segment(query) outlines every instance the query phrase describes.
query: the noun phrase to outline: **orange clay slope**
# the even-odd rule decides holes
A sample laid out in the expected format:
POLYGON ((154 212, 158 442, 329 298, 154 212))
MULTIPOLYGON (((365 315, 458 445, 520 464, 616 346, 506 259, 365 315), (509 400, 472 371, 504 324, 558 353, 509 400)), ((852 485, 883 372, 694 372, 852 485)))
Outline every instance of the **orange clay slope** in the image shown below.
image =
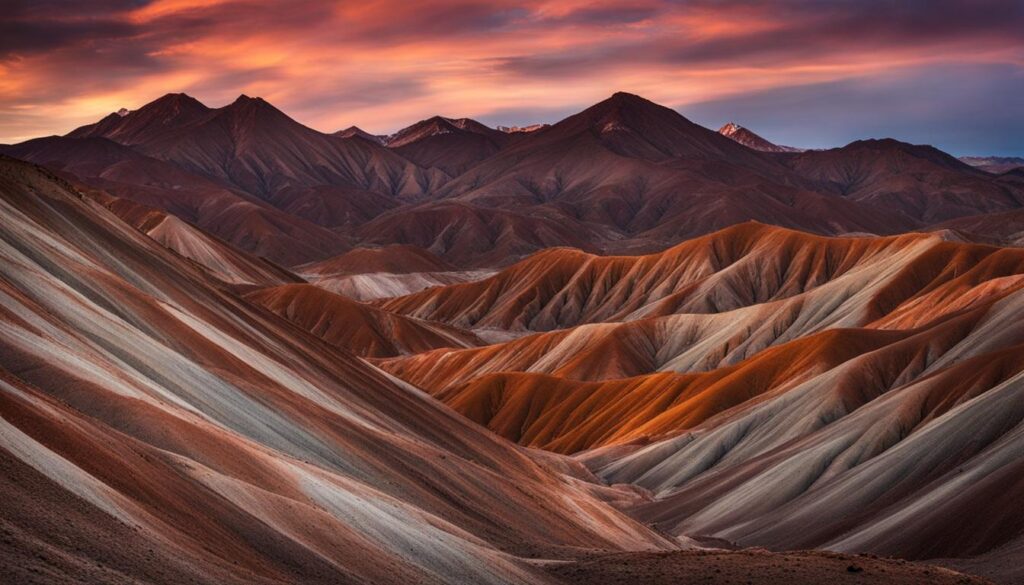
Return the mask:
MULTIPOLYGON (((938 236, 914 234, 882 238, 827 238, 756 223, 745 223, 685 242, 663 252, 644 256, 596 256, 570 249, 553 249, 538 253, 483 281, 429 290, 385 302, 382 306, 393 311, 470 328, 497 328, 516 331, 548 331, 587 323, 617 321, 678 313, 715 313, 792 296, 849 274, 860 275, 870 265, 882 270, 906 258, 936 247, 938 236)), ((939 256, 949 252, 988 254, 994 248, 951 248, 933 251, 939 256)))
MULTIPOLYGON (((575 455, 609 484, 632 484, 626 497, 612 498, 638 517, 672 533, 780 549, 825 548, 924 559, 974 558, 963 565, 1016 583, 1024 574, 1005 568, 1005 550, 1018 550, 1024 516, 1012 502, 1024 496, 1020 455, 1024 450, 1024 311, 1024 251, 945 240, 943 234, 914 234, 897 238, 819 239, 772 228, 755 228, 762 233, 751 242, 739 228, 713 235, 679 263, 722 257, 733 233, 741 253, 723 267, 656 294, 645 291, 642 277, 630 294, 608 294, 617 285, 591 280, 577 297, 563 284, 550 297, 588 299, 576 304, 575 320, 590 320, 605 310, 620 322, 579 325, 482 348, 443 350, 378 362, 383 368, 424 387, 471 418, 515 441, 575 455), (802 246, 761 246, 758 242, 800 242, 802 246)), ((383 304, 400 308, 414 298, 440 300, 429 310, 476 316, 503 305, 499 293, 462 312, 444 304, 473 288, 488 290, 516 281, 501 273, 488 281, 424 292, 383 304)), ((662 258, 583 258, 581 265, 656 263, 662 258)), ((544 268, 527 262, 509 269, 544 283, 544 268)), ((522 313, 541 314, 549 301, 519 304, 522 313)), ((565 269, 550 261, 550 271, 565 269)))
POLYGON ((590 453, 586 461, 608 482, 631 482, 651 490, 657 498, 634 509, 637 516, 678 534, 703 534, 747 545, 759 545, 782 549, 814 547, 874 552, 918 559, 983 556, 1013 543, 1024 527, 1024 514, 1010 502, 1024 496, 1024 485, 1020 481, 1024 417, 1024 335, 1017 326, 1024 311, 1024 294, 1018 291, 985 308, 847 362, 779 393, 770 393, 710 419, 687 432, 642 447, 590 453))
MULTIPOLYGON (((560 558, 591 549, 636 550, 676 546, 594 498, 583 487, 421 394, 350 355, 231 294, 196 266, 173 254, 60 180, 29 164, 0 159, 0 458, 5 541, 0 566, 48 571, 55 580, 71 574, 99 582, 210 583, 529 583, 538 581, 538 570, 520 557, 560 558)), ((18 582, 42 581, 26 572, 18 582)))
POLYGON ((873 350, 904 337, 901 333, 864 330, 834 330, 770 349, 738 365, 695 374, 662 373, 598 382, 585 382, 532 373, 501 373, 482 376, 463 385, 449 388, 439 393, 437 397, 468 417, 487 426, 498 434, 525 445, 565 453, 573 453, 595 446, 633 441, 693 427, 714 415, 770 392, 779 392, 862 353, 873 350))
POLYGON ((448 325, 423 321, 391 313, 324 290, 310 284, 291 284, 258 290, 247 294, 246 298, 334 345, 365 357, 387 357, 421 352, 444 347, 467 347, 481 345, 482 341, 473 334, 448 325))
MULTIPOLYGON (((953 344, 971 338, 970 324, 984 318, 995 302, 1024 288, 1024 251, 944 241, 936 235, 912 235, 899 238, 834 240, 825 238, 806 238, 823 248, 819 257, 838 246, 880 250, 841 270, 833 269, 830 278, 792 264, 817 256, 795 254, 783 248, 758 247, 758 258, 741 261, 766 267, 768 274, 800 275, 758 280, 738 262, 699 281, 697 286, 732 309, 719 312, 689 312, 610 323, 584 325, 479 348, 440 350, 378 362, 383 368, 430 391, 461 412, 505 436, 528 445, 569 453, 604 445, 650 439, 692 427, 717 413, 824 373, 862 354, 873 353, 883 364, 887 350, 906 338, 953 344), (740 287, 739 276, 753 281, 740 287)), ((802 235, 775 228, 758 228, 764 241, 791 241, 802 235)), ((708 311, 706 301, 678 296, 671 306, 708 311)), ((713 243, 741 232, 734 227, 704 240, 713 243)), ((384 304, 389 308, 424 293, 384 304)), ((443 297, 445 290, 426 291, 443 297)))

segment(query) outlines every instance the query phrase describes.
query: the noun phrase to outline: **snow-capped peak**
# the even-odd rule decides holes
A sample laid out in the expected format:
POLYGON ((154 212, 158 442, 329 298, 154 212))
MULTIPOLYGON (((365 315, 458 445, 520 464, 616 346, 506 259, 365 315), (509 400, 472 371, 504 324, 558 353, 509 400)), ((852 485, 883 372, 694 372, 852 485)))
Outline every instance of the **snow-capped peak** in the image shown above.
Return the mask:
POLYGON ((767 140, 746 128, 733 122, 729 122, 721 127, 718 133, 752 149, 764 152, 802 152, 802 149, 787 146, 777 145, 767 140))

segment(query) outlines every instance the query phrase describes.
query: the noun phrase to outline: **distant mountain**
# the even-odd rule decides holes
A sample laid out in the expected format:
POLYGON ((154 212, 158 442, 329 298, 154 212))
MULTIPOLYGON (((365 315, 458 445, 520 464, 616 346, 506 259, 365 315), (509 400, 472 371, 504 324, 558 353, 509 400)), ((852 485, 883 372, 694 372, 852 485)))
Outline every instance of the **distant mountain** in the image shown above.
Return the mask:
POLYGON ((1020 209, 1024 183, 1010 173, 994 177, 930 147, 908 145, 891 140, 858 142, 839 149, 809 152, 764 152, 738 144, 734 138, 769 151, 756 135, 734 124, 722 129, 733 138, 699 126, 673 110, 622 91, 551 126, 496 130, 469 118, 430 117, 383 139, 354 127, 329 135, 307 128, 262 99, 242 96, 227 106, 212 109, 184 94, 170 94, 133 111, 120 111, 62 137, 5 147, 6 152, 61 169, 118 196, 161 208, 247 252, 266 256, 284 265, 320 260, 359 246, 413 245, 428 250, 459 269, 502 267, 548 246, 571 246, 597 253, 641 253, 661 250, 685 239, 750 220, 824 234, 864 233, 891 234, 975 215, 1020 209), (241 198, 246 204, 234 209, 229 202, 241 198))
POLYGON ((229 105, 212 110, 183 94, 171 94, 124 116, 109 115, 98 123, 75 130, 68 137, 104 137, 134 148, 147 155, 177 163, 186 169, 218 178, 264 199, 269 199, 283 189, 327 185, 366 190, 397 197, 419 197, 443 180, 442 176, 424 171, 371 140, 355 141, 321 133, 301 125, 264 100, 243 95, 229 105))
POLYGON ((1019 185, 999 180, 931 146, 910 144, 891 139, 857 141, 841 148, 800 153, 788 158, 786 163, 803 176, 823 181, 825 187, 848 199, 866 204, 875 209, 905 215, 926 225, 977 214, 1000 212, 1020 208, 1024 203, 1024 189, 1019 185))
POLYGON ((356 126, 352 126, 348 128, 334 133, 334 135, 344 138, 348 138, 359 137, 383 145, 384 145, 388 136, 375 135, 367 132, 356 126))
POLYGON ((472 119, 466 118, 451 119, 440 116, 434 116, 402 129, 393 134, 386 137, 385 143, 392 148, 397 148, 429 137, 450 134, 468 133, 494 137, 498 136, 500 132, 472 119))
POLYGON ((767 154, 754 151, 690 121, 673 110, 631 94, 619 93, 546 129, 526 135, 476 165, 438 190, 436 196, 474 205, 519 210, 531 209, 531 214, 566 222, 583 222, 615 242, 613 250, 651 250, 748 219, 828 233, 859 231, 886 233, 908 228, 910 224, 875 214, 856 203, 816 192, 813 184, 767 154))
POLYGON ((505 133, 488 127, 474 120, 466 118, 453 119, 436 116, 407 127, 388 137, 385 142, 388 146, 404 157, 422 167, 440 169, 450 176, 457 176, 473 165, 497 152, 509 142, 509 136, 505 133))
POLYGON ((157 99, 134 111, 123 109, 111 114, 94 124, 81 127, 71 132, 67 136, 73 138, 103 137, 125 145, 143 144, 154 141, 180 130, 210 115, 211 109, 194 98, 183 93, 172 93, 157 99))
POLYGON ((748 129, 737 124, 731 122, 722 126, 718 132, 723 135, 743 145, 758 151, 767 152, 801 152, 804 150, 794 147, 777 145, 756 134, 748 129))
POLYGON ((551 124, 540 123, 524 126, 496 126, 496 129, 503 132, 511 134, 524 133, 529 133, 549 127, 551 124))
POLYGON ((80 181, 114 196, 166 211, 243 251, 267 258, 284 266, 306 262, 338 254, 350 248, 348 240, 341 235, 280 209, 217 178, 187 170, 175 163, 147 156, 130 147, 99 137, 79 138, 49 137, 28 141, 2 150, 9 155, 34 162, 73 176, 80 181))
POLYGON ((977 168, 996 174, 1001 174, 1011 170, 1024 167, 1024 158, 1020 157, 972 156, 967 156, 958 158, 963 162, 977 168))

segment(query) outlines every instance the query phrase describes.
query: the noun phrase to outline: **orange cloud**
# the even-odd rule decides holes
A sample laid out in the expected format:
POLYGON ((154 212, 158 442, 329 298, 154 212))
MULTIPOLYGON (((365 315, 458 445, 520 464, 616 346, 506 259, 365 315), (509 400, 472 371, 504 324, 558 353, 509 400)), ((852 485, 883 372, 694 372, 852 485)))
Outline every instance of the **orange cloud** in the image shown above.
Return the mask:
POLYGON ((1012 1, 981 0, 984 9, 964 10, 960 3, 941 0, 927 7, 907 6, 881 14, 876 1, 841 3, 801 0, 775 3, 694 1, 556 0, 513 1, 429 0, 411 3, 396 0, 268 3, 251 0, 157 0, 144 4, 115 0, 57 11, 44 0, 6 18, 11 32, 0 40, 0 143, 67 131, 121 107, 135 108, 167 92, 185 91, 214 106, 229 102, 240 93, 263 96, 304 123, 328 132, 353 124, 383 133, 433 114, 481 116, 526 124, 525 116, 551 116, 592 103, 621 88, 676 106, 751 92, 875 76, 943 63, 1009 63, 1021 68, 1023 17, 1012 1))

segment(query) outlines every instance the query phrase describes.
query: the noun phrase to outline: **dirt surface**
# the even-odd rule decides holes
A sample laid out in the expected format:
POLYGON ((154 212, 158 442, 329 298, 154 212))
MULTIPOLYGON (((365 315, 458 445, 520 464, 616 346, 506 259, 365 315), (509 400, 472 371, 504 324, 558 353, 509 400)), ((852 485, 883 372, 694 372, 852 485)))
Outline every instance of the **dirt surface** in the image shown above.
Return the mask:
POLYGON ((875 585, 945 584, 990 584, 987 580, 933 566, 892 559, 814 551, 785 553, 775 553, 755 549, 739 551, 689 551, 612 554, 579 562, 552 564, 547 567, 549 574, 565 584, 685 585, 692 584, 735 585, 820 585, 868 584, 875 585))

